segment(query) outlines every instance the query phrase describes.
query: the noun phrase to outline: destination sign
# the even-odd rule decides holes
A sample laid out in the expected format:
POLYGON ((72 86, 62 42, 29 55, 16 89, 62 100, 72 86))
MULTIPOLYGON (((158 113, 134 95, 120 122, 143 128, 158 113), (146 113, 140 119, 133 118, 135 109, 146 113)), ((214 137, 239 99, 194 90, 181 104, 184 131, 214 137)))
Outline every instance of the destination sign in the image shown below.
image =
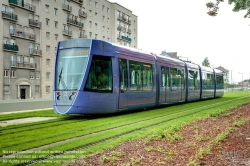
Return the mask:
POLYGON ((75 49, 68 51, 65 52, 66 57, 67 56, 74 56, 87 55, 89 54, 89 49, 81 50, 73 50, 75 49))

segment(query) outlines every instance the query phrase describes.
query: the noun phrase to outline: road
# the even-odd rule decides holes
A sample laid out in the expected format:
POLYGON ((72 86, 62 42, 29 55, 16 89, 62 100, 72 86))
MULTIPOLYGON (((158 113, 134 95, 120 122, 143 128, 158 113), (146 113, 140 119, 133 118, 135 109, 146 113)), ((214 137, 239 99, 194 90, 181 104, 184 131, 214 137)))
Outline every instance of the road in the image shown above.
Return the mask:
POLYGON ((53 107, 52 103, 52 99, 20 99, 18 100, 0 100, 0 113, 12 112, 21 111, 33 110, 42 109, 52 109, 53 107))

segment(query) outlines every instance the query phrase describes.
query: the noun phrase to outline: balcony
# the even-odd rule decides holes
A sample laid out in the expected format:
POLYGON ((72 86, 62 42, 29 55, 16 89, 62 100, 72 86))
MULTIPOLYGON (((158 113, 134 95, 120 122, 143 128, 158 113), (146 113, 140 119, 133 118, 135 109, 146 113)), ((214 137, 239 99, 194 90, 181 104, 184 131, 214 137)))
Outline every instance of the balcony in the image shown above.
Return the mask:
POLYGON ((131 20, 128 18, 124 16, 126 15, 118 15, 117 19, 127 23, 130 24, 131 24, 131 20))
POLYGON ((84 25, 82 22, 68 18, 67 19, 67 23, 73 25, 74 25, 78 27, 83 27, 84 25))
POLYGON ((117 38, 118 39, 122 39, 122 35, 119 35, 118 33, 117 38))
POLYGON ((130 33, 131 35, 131 29, 127 29, 127 33, 130 33))
POLYGON ((87 13, 83 11, 80 9, 79 10, 79 16, 82 17, 86 18, 87 17, 87 13))
POLYGON ((13 21, 17 21, 18 20, 18 16, 12 13, 4 11, 2 11, 2 18, 3 18, 13 21))
POLYGON ((19 50, 18 46, 13 44, 4 44, 3 46, 3 50, 6 51, 14 52, 18 52, 19 50))
POLYGON ((87 38, 87 35, 80 34, 79 37, 80 38, 87 38))
POLYGON ((40 22, 37 20, 29 19, 29 25, 34 27, 41 28, 42 25, 41 22, 40 22))
POLYGON ((77 3, 80 5, 82 5, 83 0, 70 0, 77 3))
POLYGON ((16 61, 11 60, 10 63, 11 68, 17 68, 32 69, 36 69, 37 67, 37 63, 24 62, 16 61))
POLYGON ((41 56, 42 54, 42 50, 40 50, 33 48, 29 48, 29 51, 30 55, 36 55, 41 56))
POLYGON ((123 26, 119 25, 118 25, 117 29, 120 30, 124 29, 123 28, 123 26))
POLYGON ((72 31, 66 30, 62 30, 63 35, 70 36, 71 38, 72 34, 72 31))
POLYGON ((35 41, 36 39, 36 35, 28 33, 27 33, 23 31, 18 30, 10 29, 10 36, 15 37, 21 38, 24 39, 35 41))
POLYGON ((9 4, 12 5, 25 9, 29 11, 34 12, 36 11, 36 6, 32 5, 28 3, 24 2, 24 0, 20 1, 22 2, 17 2, 17 0, 9 0, 9 4))
POLYGON ((131 38, 124 36, 122 36, 122 39, 128 42, 131 42, 133 40, 131 38))
POLYGON ((72 7, 68 5, 63 3, 62 5, 62 9, 67 11, 70 12, 72 11, 72 7))

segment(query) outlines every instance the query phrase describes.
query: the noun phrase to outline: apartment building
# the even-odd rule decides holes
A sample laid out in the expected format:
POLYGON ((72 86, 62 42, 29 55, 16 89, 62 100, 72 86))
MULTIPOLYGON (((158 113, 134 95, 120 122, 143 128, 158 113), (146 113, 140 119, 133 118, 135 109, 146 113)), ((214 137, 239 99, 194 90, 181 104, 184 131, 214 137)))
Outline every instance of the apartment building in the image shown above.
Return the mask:
POLYGON ((132 47, 137 49, 137 16, 132 13, 132 11, 116 3, 113 3, 106 0, 1 0, 0 4, 2 7, 0 22, 0 40, 3 44, 0 44, 0 100, 17 99, 42 98, 52 98, 53 73, 54 55, 57 41, 67 40, 74 38, 94 38, 132 47))

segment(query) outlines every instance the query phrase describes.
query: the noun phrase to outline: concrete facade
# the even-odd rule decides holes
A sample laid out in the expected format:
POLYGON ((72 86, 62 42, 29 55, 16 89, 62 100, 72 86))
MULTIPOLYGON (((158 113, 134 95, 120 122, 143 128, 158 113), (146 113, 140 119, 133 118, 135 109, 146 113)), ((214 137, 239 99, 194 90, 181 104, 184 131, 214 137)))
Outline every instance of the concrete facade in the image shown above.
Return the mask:
POLYGON ((54 57, 56 42, 76 38, 94 38, 132 47, 137 49, 137 16, 132 13, 132 11, 116 3, 112 3, 106 0, 1 0, 0 4, 2 8, 0 23, 0 87, 0 100, 17 99, 52 98, 53 73, 54 57))

